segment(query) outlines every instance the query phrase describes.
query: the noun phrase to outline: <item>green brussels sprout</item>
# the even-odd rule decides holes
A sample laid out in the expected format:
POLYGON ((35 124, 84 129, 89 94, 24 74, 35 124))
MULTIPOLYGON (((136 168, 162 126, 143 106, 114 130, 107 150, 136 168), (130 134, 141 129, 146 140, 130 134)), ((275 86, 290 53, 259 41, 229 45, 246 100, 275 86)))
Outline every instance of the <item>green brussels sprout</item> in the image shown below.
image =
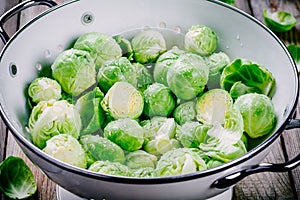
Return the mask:
POLYGON ((292 44, 291 44, 287 46, 287 48, 294 60, 297 66, 298 71, 300 71, 300 45, 292 44))
POLYGON ((32 99, 33 102, 37 103, 41 101, 47 101, 52 99, 57 100, 58 100, 62 97, 61 92, 61 87, 57 81, 46 77, 38 77, 31 82, 28 89, 28 94, 32 99))
POLYGON ((57 101, 53 100, 48 101, 42 101, 37 104, 33 109, 30 115, 28 125, 31 136, 34 144, 41 149, 45 147, 47 140, 56 135, 61 134, 68 134, 74 137, 74 138, 78 138, 80 134, 81 126, 81 122, 80 115, 73 105, 64 100, 57 101))
POLYGON ((168 137, 168 135, 164 134, 160 134, 162 135, 156 135, 154 139, 147 142, 143 147, 145 151, 149 153, 157 156, 165 153, 173 149, 176 149, 181 147, 179 141, 173 138, 168 137))
POLYGON ((122 118, 124 119, 120 119, 113 121, 109 122, 105 128, 104 129, 104 136, 121 147, 123 149, 127 151, 135 151, 141 148, 144 142, 144 131, 137 121, 127 118, 122 118))
POLYGON ((240 96, 241 96, 248 93, 260 93, 260 90, 258 88, 245 85, 245 84, 240 81, 236 82, 232 85, 232 86, 229 92, 230 92, 231 97, 235 100, 240 96))
POLYGON ((134 67, 127 58, 123 57, 120 58, 104 65, 99 69, 97 76, 98 83, 101 90, 105 93, 117 82, 127 82, 134 86, 135 88, 137 85, 137 74, 134 67))
POLYGON ((13 156, 10 156, 0 163, 0 191, 4 193, 5 195, 11 199, 25 199, 32 196, 32 195, 36 193, 37 189, 37 184, 34 176, 31 170, 27 165, 22 158, 17 157, 13 156))
POLYGON ((96 83, 96 78, 95 80, 96 75, 95 64, 89 53, 85 51, 74 49, 71 49, 64 51, 58 55, 51 67, 52 69, 52 74, 55 79, 59 82, 63 90, 69 94, 76 96, 80 95, 84 91, 91 87, 96 83))
POLYGON ((85 152, 83 148, 77 139, 68 134, 60 134, 54 136, 48 140, 47 140, 45 148, 43 150, 45 153, 63 162, 82 168, 86 168, 87 164, 85 152))
POLYGON ((129 168, 126 166, 118 162, 102 161, 97 161, 91 165, 88 169, 88 170, 99 173, 108 175, 121 176, 131 177, 132 175, 132 174, 129 168))
POLYGON ((166 52, 159 56, 155 64, 153 72, 153 77, 155 81, 155 82, 163 84, 167 86, 168 86, 167 79, 167 73, 169 69, 170 68, 171 68, 174 63, 179 57, 181 55, 185 53, 185 51, 181 50, 176 46, 174 46, 174 47, 166 52))
POLYGON ((239 110, 243 118, 244 126, 244 130, 251 138, 255 138, 260 137, 269 133, 274 129, 277 120, 273 104, 270 98, 265 95, 261 94, 254 93, 250 93, 241 96, 236 100, 234 104, 239 110))
POLYGON ((208 160, 206 164, 207 164, 207 168, 210 169, 221 165, 225 163, 224 162, 220 160, 215 159, 211 159, 209 160, 208 160))
POLYGON ((101 33, 95 32, 89 32, 91 33, 86 33, 80 36, 76 41, 73 48, 86 51, 90 54, 93 59, 96 66, 96 69, 98 69, 106 62, 114 60, 119 58, 122 56, 122 52, 121 48, 115 40, 110 36, 101 33))
POLYGON ((150 63, 155 62, 158 57, 167 50, 166 48, 166 44, 165 40, 163 36, 160 32, 153 30, 145 30, 147 31, 142 31, 135 35, 131 41, 132 46, 134 54, 133 56, 136 61, 140 63, 150 63))
MULTIPOLYGON (((82 144, 85 151, 89 157, 92 163, 94 162, 100 160, 107 161, 124 163, 125 161, 125 155, 123 150, 117 145, 106 138, 101 137, 98 135, 85 135, 80 138, 81 145, 82 144)), ((90 165, 91 163, 87 163, 90 165)))
POLYGON ((157 163, 157 157, 142 150, 136 150, 138 151, 131 152, 126 155, 126 158, 125 165, 132 169, 146 168, 151 167, 151 168, 155 168, 157 163))
POLYGON ((104 98, 101 103, 102 108, 107 112, 115 119, 126 118, 136 119, 137 118, 142 114, 144 105, 144 101, 141 93, 134 87, 130 84, 126 82, 116 82, 110 89, 106 94, 104 98))
POLYGON ((202 57, 192 53, 188 53, 180 56, 173 65, 169 69, 167 75, 167 82, 169 87, 174 94, 180 99, 186 100, 190 100, 194 98, 201 93, 204 89, 208 81, 209 69, 202 57))
POLYGON ((137 88, 139 91, 143 91, 148 88, 148 86, 152 84, 153 83, 153 79, 151 74, 150 73, 149 69, 145 66, 139 63, 132 63, 132 64, 135 69, 137 77, 137 88))
POLYGON ((215 121, 219 122, 223 125, 225 118, 225 113, 230 109, 233 104, 233 100, 228 92, 222 89, 213 89, 206 92, 201 96, 197 98, 196 106, 197 116, 197 120, 205 124, 212 125, 215 121))
POLYGON ((241 59, 237 59, 232 62, 232 63, 225 67, 221 74, 220 83, 221 87, 229 92, 234 83, 239 82, 239 81, 249 87, 258 88, 256 89, 261 92, 258 93, 264 94, 271 97, 275 88, 275 79, 271 73, 265 68, 258 64, 253 63, 249 60, 241 59))
POLYGON ((82 124, 81 135, 89 134, 95 132, 101 128, 104 125, 105 121, 105 113, 101 106, 101 102, 104 97, 104 95, 97 86, 94 90, 90 91, 78 99, 75 105, 76 108, 79 112, 82 124))
POLYGON ((191 173, 207 169, 206 163, 205 162, 201 156, 201 152, 198 149, 194 148, 178 148, 180 149, 176 149, 169 151, 162 155, 160 159, 157 164, 156 171, 157 176, 168 176, 181 175, 189 173, 191 173))
POLYGON ((193 121, 196 117, 196 105, 194 101, 188 101, 181 104, 177 107, 175 109, 173 113, 173 116, 175 120, 179 125, 183 125, 185 123, 189 121, 193 121))
POLYGON ((144 178, 148 178, 155 177, 155 169, 151 167, 146 167, 144 168, 134 169, 132 173, 133 175, 131 176, 135 177, 144 178))
POLYGON ((188 31, 185 36, 184 43, 185 50, 189 52, 196 53, 202 55, 208 55, 214 52, 218 44, 218 40, 217 36, 214 31, 210 28, 206 26, 202 25, 193 25, 188 31))
POLYGON ((205 142, 207 135, 207 133, 210 128, 210 126, 201 124, 199 122, 195 122, 191 121, 185 123, 180 127, 177 129, 176 138, 180 141, 183 146, 183 147, 190 148, 197 148, 200 144, 201 143, 205 142))
POLYGON ((158 83, 154 83, 148 87, 143 93, 144 97, 144 108, 143 113, 147 116, 151 117, 154 116, 169 116, 172 112, 175 107, 176 103, 174 96, 169 88, 162 84, 158 83))
POLYGON ((131 43, 128 39, 124 38, 125 37, 121 35, 117 35, 112 38, 118 43, 122 50, 122 55, 126 55, 126 57, 130 60, 132 59, 133 55, 133 51, 131 43))
POLYGON ((285 32, 291 30, 297 23, 297 19, 290 13, 283 11, 279 11, 271 13, 266 9, 264 9, 263 14, 264 21, 267 26, 273 31, 278 32, 285 32))

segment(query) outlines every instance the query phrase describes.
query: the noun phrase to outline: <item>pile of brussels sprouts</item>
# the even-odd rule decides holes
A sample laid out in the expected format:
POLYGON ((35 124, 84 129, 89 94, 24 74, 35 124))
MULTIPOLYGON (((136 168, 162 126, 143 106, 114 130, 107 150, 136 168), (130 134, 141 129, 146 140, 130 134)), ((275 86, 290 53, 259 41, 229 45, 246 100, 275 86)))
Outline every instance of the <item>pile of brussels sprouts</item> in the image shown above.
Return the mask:
POLYGON ((185 43, 181 50, 177 45, 167 49, 166 41, 159 29, 141 30, 131 38, 126 38, 121 35, 112 37, 98 32, 85 33, 77 39, 73 47, 60 53, 51 66, 51 76, 37 78, 30 83, 28 90, 30 104, 32 109, 28 125, 33 144, 55 158, 72 165, 100 173, 118 176, 139 177, 155 177, 180 175, 212 168, 239 157, 246 153, 248 144, 251 140, 271 133, 276 123, 276 116, 271 98, 275 88, 275 80, 271 73, 264 67, 246 59, 231 60, 225 52, 216 52, 219 38, 211 28, 201 25, 191 26, 182 39, 185 43))

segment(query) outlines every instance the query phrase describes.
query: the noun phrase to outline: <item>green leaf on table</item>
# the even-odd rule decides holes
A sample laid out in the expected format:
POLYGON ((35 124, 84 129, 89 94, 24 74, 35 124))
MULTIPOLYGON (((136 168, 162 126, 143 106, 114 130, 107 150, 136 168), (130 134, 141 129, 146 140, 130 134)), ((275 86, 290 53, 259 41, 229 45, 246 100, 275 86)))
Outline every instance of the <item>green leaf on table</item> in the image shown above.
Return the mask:
POLYGON ((297 21, 296 19, 291 13, 283 11, 271 12, 270 12, 266 9, 264 9, 263 14, 264 21, 268 28, 269 27, 272 31, 279 32, 285 32, 290 30, 296 25, 297 21))
POLYGON ((235 5, 235 1, 233 0, 219 0, 221 1, 228 4, 233 5, 235 5))
POLYGON ((294 60, 297 66, 298 71, 300 71, 300 46, 298 45, 291 44, 287 46, 287 48, 294 60))

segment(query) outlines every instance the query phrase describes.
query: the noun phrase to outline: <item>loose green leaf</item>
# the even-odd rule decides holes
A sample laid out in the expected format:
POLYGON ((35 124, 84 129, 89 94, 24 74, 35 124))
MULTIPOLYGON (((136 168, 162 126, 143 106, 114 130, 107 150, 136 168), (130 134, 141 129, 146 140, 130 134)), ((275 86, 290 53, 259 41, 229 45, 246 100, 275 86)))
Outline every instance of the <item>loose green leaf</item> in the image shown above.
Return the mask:
POLYGON ((300 46, 298 45, 297 45, 292 44, 287 47, 287 48, 292 56, 297 66, 299 72, 300 68, 300 46))

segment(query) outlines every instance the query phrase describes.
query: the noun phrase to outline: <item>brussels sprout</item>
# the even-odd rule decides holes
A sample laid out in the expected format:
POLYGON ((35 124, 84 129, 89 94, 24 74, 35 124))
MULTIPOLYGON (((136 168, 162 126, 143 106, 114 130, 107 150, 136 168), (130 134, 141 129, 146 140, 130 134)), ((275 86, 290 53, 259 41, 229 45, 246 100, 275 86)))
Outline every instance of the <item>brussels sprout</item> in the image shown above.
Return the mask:
POLYGON ((57 100, 58 100, 62 97, 61 92, 61 87, 57 81, 46 77, 41 77, 37 78, 30 83, 28 90, 28 94, 32 99, 33 102, 37 103, 41 101, 47 101, 52 99, 57 100))
POLYGON ((208 81, 209 69, 202 57, 192 53, 188 53, 180 56, 168 71, 167 76, 167 82, 169 87, 174 94, 180 99, 186 100, 190 100, 194 98, 203 91, 208 81))
POLYGON ((291 44, 287 46, 287 48, 292 56, 297 66, 299 72, 300 70, 300 47, 299 45, 291 44))
POLYGON ((263 14, 264 21, 267 26, 273 31, 278 32, 285 32, 291 30, 297 23, 297 21, 295 17, 290 13, 283 11, 279 11, 271 13, 266 9, 264 9, 263 14))
POLYGON ((134 58, 137 62, 144 63, 150 63, 155 62, 159 55, 160 55, 167 50, 166 48, 166 44, 165 40, 163 36, 160 32, 152 30, 148 30, 140 32, 134 36, 131 42, 134 54, 134 58))
POLYGON ((104 129, 104 137, 108 138, 108 139, 117 144, 123 149, 127 151, 135 151, 141 148, 144 142, 144 132, 143 128, 139 125, 137 121, 127 118, 123 118, 125 119, 119 119, 108 123, 106 127, 104 129))
POLYGON ((255 138, 260 137, 269 133, 274 129, 277 120, 273 104, 270 98, 265 95, 261 94, 254 93, 250 93, 241 96, 236 100, 234 104, 239 110, 243 118, 244 126, 244 130, 251 138, 255 138))
POLYGON ((10 156, 0 163, 0 191, 4 193, 5 195, 11 199, 25 199, 31 196, 36 193, 37 189, 37 185, 36 181, 32 172, 25 162, 21 158, 12 156, 10 156))
POLYGON ((81 122, 80 115, 73 105, 64 100, 57 101, 53 100, 48 101, 42 101, 37 104, 33 109, 30 115, 28 126, 29 126, 30 133, 32 137, 33 143, 34 144, 41 149, 45 147, 47 140, 56 135, 61 134, 68 134, 74 137, 74 138, 78 138, 80 134, 81 122))
POLYGON ((159 134, 161 135, 156 135, 154 139, 146 143, 143 148, 147 152, 154 155, 160 155, 165 153, 173 149, 181 148, 180 147, 180 142, 177 140, 173 138, 168 137, 168 135, 164 134, 159 134))
POLYGON ((131 44, 131 43, 128 39, 124 38, 125 37, 121 35, 117 35, 112 38, 115 39, 117 43, 118 43, 122 50, 122 54, 127 56, 126 57, 130 60, 131 60, 133 56, 133 50, 131 44))
POLYGON ((183 125, 185 123, 189 121, 193 121, 196 117, 196 105, 194 101, 188 101, 186 102, 181 104, 177 107, 175 109, 173 113, 173 116, 175 120, 179 125, 183 125))
POLYGON ((123 150, 117 145, 106 138, 101 137, 98 135, 85 135, 80 138, 81 145, 82 144, 85 151, 89 156, 90 159, 94 162, 98 160, 99 160, 124 163, 125 159, 125 155, 123 150))
POLYGON ((155 177, 155 169, 151 167, 146 167, 144 168, 134 169, 132 173, 133 175, 131 176, 142 178, 148 178, 155 177))
POLYGON ((45 153, 63 162, 82 168, 86 168, 87 164, 85 152, 79 141, 70 135, 66 134, 60 134, 54 136, 48 140, 47 140, 45 148, 43 150, 45 153))
POLYGON ((104 65, 101 68, 98 72, 97 77, 98 83, 101 90, 105 93, 117 82, 127 82, 134 86, 135 88, 137 85, 137 74, 134 67, 127 58, 123 57, 120 58, 104 65))
POLYGON ((95 32, 89 32, 91 33, 86 33, 79 37, 76 41, 73 48, 86 51, 90 54, 94 61, 96 66, 96 69, 98 69, 106 62, 114 60, 120 58, 122 55, 122 51, 120 47, 114 39, 110 36, 101 33, 95 32))
POLYGON ((129 168, 126 166, 118 162, 102 161, 97 161, 91 165, 88 169, 88 170, 99 173, 108 175, 121 176, 125 176, 129 177, 133 175, 132 174, 129 168))
POLYGON ((221 87, 229 92, 234 83, 239 82, 239 81, 249 87, 258 88, 256 89, 260 91, 260 93, 264 94, 268 96, 272 96, 273 92, 275 89, 275 79, 271 73, 265 68, 258 64, 253 63, 249 60, 241 59, 237 59, 232 62, 232 63, 225 67, 221 75, 220 82, 221 87))
POLYGON ((55 60, 51 67, 52 69, 52 74, 55 79, 59 82, 63 90, 69 94, 77 96, 89 88, 96 83, 96 78, 95 80, 96 75, 95 64, 89 53, 85 51, 74 49, 68 49, 70 50, 63 51, 55 60))
POLYGON ((210 169, 218 166, 224 164, 224 162, 220 160, 215 159, 211 159, 208 161, 207 161, 206 165, 207 163, 207 168, 210 169))
POLYGON ((176 103, 175 99, 170 89, 164 85, 159 83, 154 83, 148 87, 143 93, 144 97, 144 108, 143 112, 145 115, 150 117, 155 116, 169 116, 172 112, 175 107, 176 103))
POLYGON ((146 168, 151 167, 151 168, 155 168, 157 163, 157 157, 142 150, 136 150, 138 151, 131 152, 126 155, 126 160, 125 162, 126 166, 127 166, 132 169, 146 168))
POLYGON ((210 128, 210 126, 201 124, 198 122, 186 122, 179 128, 177 130, 176 138, 180 141, 183 146, 183 147, 190 148, 196 148, 201 144, 199 143, 205 142, 207 135, 207 133, 210 128))
POLYGON ((240 96, 241 96, 248 93, 260 93, 260 90, 258 88, 254 87, 250 87, 246 85, 240 81, 236 82, 232 85, 232 86, 229 92, 230 92, 231 97, 235 100, 236 99, 240 96))
POLYGON ((106 94, 102 102, 101 103, 103 109, 109 113, 112 117, 116 119, 123 118, 130 118, 135 119, 139 117, 142 113, 143 112, 144 102, 143 98, 141 94, 138 90, 128 83, 126 82, 116 82, 110 89, 106 94))
POLYGON ((228 92, 222 89, 213 89, 206 92, 201 96, 197 98, 196 106, 197 116, 197 120, 205 124, 211 125, 216 121, 222 124, 224 123, 225 117, 225 113, 230 109, 233 104, 233 100, 228 92))
POLYGON ((159 56, 155 64, 153 73, 153 77, 156 83, 157 82, 163 84, 167 86, 168 86, 167 79, 167 73, 169 69, 179 57, 181 55, 185 53, 185 51, 179 49, 178 47, 174 46, 174 47, 166 52, 159 56))
POLYGON ((202 25, 193 25, 188 31, 185 36, 184 42, 185 50, 189 52, 196 53, 202 55, 208 55, 214 52, 218 44, 218 40, 217 36, 214 31, 210 28, 206 26, 202 25))
POLYGON ((201 152, 198 149, 194 148, 178 148, 180 149, 176 149, 169 151, 162 155, 160 159, 157 164, 156 171, 157 176, 169 176, 180 175, 190 173, 207 169, 205 162, 201 156, 201 152))
POLYGON ((150 73, 149 69, 145 66, 139 63, 132 63, 132 64, 135 69, 137 77, 137 88, 139 91, 143 91, 148 88, 148 86, 152 84, 153 83, 153 79, 151 74, 150 73))
POLYGON ((80 97, 77 101, 75 106, 76 108, 79 112, 82 124, 82 129, 80 134, 83 135, 95 132, 101 128, 104 124, 105 120, 105 113, 101 106, 100 102, 101 102, 104 97, 104 95, 97 86, 93 91, 91 91, 80 97))

